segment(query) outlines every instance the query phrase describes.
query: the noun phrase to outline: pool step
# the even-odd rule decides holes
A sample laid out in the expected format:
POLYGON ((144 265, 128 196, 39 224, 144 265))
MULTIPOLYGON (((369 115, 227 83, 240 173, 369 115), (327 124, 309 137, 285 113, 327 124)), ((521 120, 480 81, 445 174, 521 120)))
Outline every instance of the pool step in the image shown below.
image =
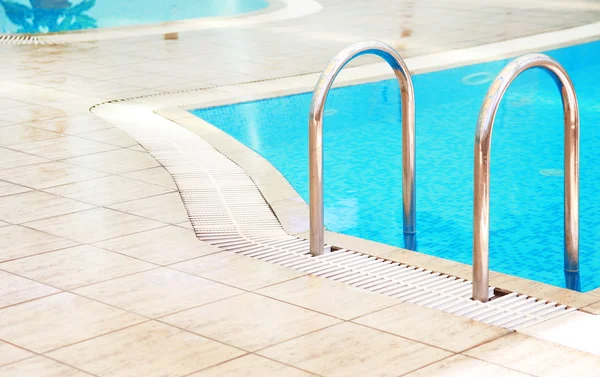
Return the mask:
MULTIPOLYGON (((519 329, 576 310, 559 304, 516 293, 510 293, 500 297, 494 296, 487 304, 471 300, 472 281, 343 249, 334 249, 329 253, 314 257, 310 255, 308 241, 287 234, 252 180, 241 168, 195 134, 151 112, 162 105, 159 98, 147 99, 109 103, 94 108, 93 112, 120 127, 138 142, 169 171, 178 187, 192 224, 198 238, 223 250, 258 259, 395 298, 400 301, 424 306, 510 329, 519 329)), ((495 293, 490 287, 490 297, 495 293)))

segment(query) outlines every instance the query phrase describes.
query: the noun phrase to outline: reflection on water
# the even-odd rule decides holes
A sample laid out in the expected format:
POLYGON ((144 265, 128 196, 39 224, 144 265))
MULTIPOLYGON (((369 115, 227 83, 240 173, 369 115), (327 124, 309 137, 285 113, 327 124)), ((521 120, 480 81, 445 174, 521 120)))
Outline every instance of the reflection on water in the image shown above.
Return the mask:
POLYGON ((85 13, 91 9, 95 4, 97 0, 83 0, 75 3, 68 0, 29 0, 29 4, 25 4, 21 2, 5 0, 0 0, 8 18, 12 23, 18 27, 17 33, 37 33, 58 32, 72 30, 77 30, 93 28, 97 28, 97 20, 85 13))
POLYGON ((269 0, 0 0, 0 34, 39 34, 72 31, 95 28, 124 27, 143 25, 209 17, 229 17, 260 10, 269 7, 269 0))

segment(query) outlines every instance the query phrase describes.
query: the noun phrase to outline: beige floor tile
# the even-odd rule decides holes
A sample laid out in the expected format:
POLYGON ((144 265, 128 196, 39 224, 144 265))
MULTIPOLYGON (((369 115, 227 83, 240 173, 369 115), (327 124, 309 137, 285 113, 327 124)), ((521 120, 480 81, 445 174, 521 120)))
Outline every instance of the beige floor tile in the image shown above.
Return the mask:
POLYGON ((600 357, 600 316, 577 311, 574 311, 519 330, 520 332, 534 337, 570 347, 594 354, 600 357))
POLYGON ((0 222, 0 227, 10 226, 11 224, 1 221, 0 222))
MULTIPOLYGON (((118 176, 110 176, 91 180, 51 188, 45 191, 61 196, 100 206, 106 206, 112 204, 134 200, 162 194, 172 191, 170 189, 118 176)), ((160 198, 155 200, 160 203, 160 198)), ((151 203, 153 198, 148 199, 151 203)))
POLYGON ((367 377, 373 376, 382 377, 398 376, 413 370, 417 369, 451 355, 451 353, 392 335, 350 323, 344 323, 271 347, 258 352, 262 355, 326 377, 356 376, 367 377))
MULTIPOLYGON (((4 342, 0 341, 0 366, 15 362, 29 357, 34 356, 34 354, 21 348, 12 345, 4 342)), ((2 372, 1 374, 2 370, 0 367, 0 375, 5 376, 2 372)))
POLYGON ((129 178, 135 179, 149 183, 173 189, 177 189, 177 187, 171 176, 166 169, 161 166, 158 167, 141 170, 123 174, 122 175, 129 178))
POLYGON ((100 172, 56 161, 32 165, 11 169, 0 170, 0 179, 10 182, 38 189, 41 189, 83 181, 90 179, 99 178, 107 174, 100 172))
POLYGON ((15 145, 11 148, 34 155, 43 157, 47 159, 58 160, 111 150, 117 149, 119 147, 109 144, 101 143, 73 136, 68 136, 59 138, 15 145))
MULTIPOLYGON (((188 214, 184 206, 180 194, 177 192, 167 194, 154 196, 147 198, 130 201, 113 205, 110 208, 159 221, 174 224, 180 223, 188 220, 188 214)), ((163 188, 163 192, 169 191, 169 189, 163 188)))
POLYGON ((0 127, 0 145, 6 146, 34 141, 46 140, 47 139, 57 138, 61 136, 60 134, 29 126, 17 125, 9 125, 11 126, 0 127))
POLYGON ((121 147, 129 147, 134 146, 138 143, 123 131, 118 128, 110 128, 104 130, 80 134, 81 137, 96 141, 110 144, 121 147))
POLYGON ((105 249, 111 250, 153 263, 161 265, 166 265, 183 261, 222 251, 214 246, 208 244, 197 239, 193 231, 174 226, 166 226, 164 227, 130 235, 101 242, 96 245, 105 249))
MULTIPOLYGON (((47 159, 29 154, 5 148, 0 147, 0 169, 4 169, 40 163, 48 161, 47 159)), ((18 149, 19 145, 18 145, 13 148, 18 149)))
MULTIPOLYGON (((52 294, 61 291, 52 287, 21 277, 2 271, 0 271, 0 308, 16 304, 52 294)), ((0 268, 4 267, 4 264, 0 264, 0 268)))
POLYGON ((36 300, 5 308, 0 310, 0 323, 4 324, 0 329, 0 339, 39 353, 45 352, 138 323, 144 320, 144 318, 91 300, 68 293, 61 293, 36 300))
POLYGON ((5 196, 12 195, 29 191, 33 189, 22 186, 7 182, 1 181, 0 182, 0 197, 5 196))
POLYGON ((438 362, 434 364, 405 375, 407 377, 525 377, 529 375, 518 372, 496 365, 460 355, 456 355, 438 362))
POLYGON ((56 287, 67 290, 94 283, 119 277, 154 268, 155 265, 109 251, 86 245, 74 247, 37 255, 0 264, 1 269, 56 287))
POLYGON ((313 276, 307 276, 279 284, 257 291, 265 295, 347 320, 363 315, 397 304, 399 302, 392 298, 333 281, 313 276))
POLYGON ((251 352, 341 322, 337 319, 292 305, 251 293, 242 295, 234 297, 165 317, 163 321, 199 334, 251 352), (243 310, 232 310, 232 308, 243 308, 243 310))
POLYGON ((144 152, 147 152, 147 150, 140 145, 139 144, 128 148, 136 151, 144 152))
POLYGON ((49 356, 101 377, 129 377, 133 376, 154 377, 180 377, 242 355, 242 351, 179 329, 163 324, 155 322, 149 322, 52 352, 49 356))
POLYGON ((27 224, 29 227, 63 237, 75 240, 84 243, 92 243, 161 227, 164 224, 134 216, 111 210, 102 208, 98 208, 90 210, 33 222, 27 224))
POLYGON ((77 212, 93 208, 91 205, 47 193, 36 191, 31 191, 23 193, 0 198, 0 219, 14 224, 18 224, 61 215, 77 212))
POLYGON ((106 129, 113 127, 109 123, 102 119, 91 114, 84 114, 86 115, 66 116, 45 122, 33 121, 24 124, 26 125, 39 128, 65 135, 73 135, 106 129))
POLYGON ((193 230, 195 230, 194 229, 190 221, 189 220, 178 224, 177 225, 177 226, 188 229, 193 230))
POLYGON ((218 253, 173 265, 172 268, 186 272, 247 290, 254 290, 302 276, 303 274, 294 270, 248 257, 229 253, 218 253))
POLYGON ((60 249, 77 245, 77 242, 35 230, 19 226, 14 225, 0 228, 0 262, 11 260, 16 258, 20 258, 41 253, 60 249))
POLYGON ((117 174, 154 167, 159 165, 149 154, 141 152, 137 152, 130 149, 120 149, 112 151, 104 152, 91 155, 78 157, 65 160, 68 163, 112 174, 117 174))
POLYGON ((191 275, 165 268, 160 268, 112 280, 82 288, 74 291, 79 294, 147 317, 155 318, 243 293, 243 291, 191 275))
POLYGON ((62 116, 64 112, 59 109, 49 107, 33 105, 29 103, 25 104, 21 104, 13 102, 14 103, 3 103, 2 110, 0 110, 0 119, 7 120, 17 123, 21 123, 39 120, 41 121, 51 119, 62 116))
POLYGON ((9 365, 0 368, 0 374, 4 377, 91 377, 91 375, 71 367, 42 356, 37 356, 9 365))
POLYGON ((514 333, 468 351, 464 354, 492 363, 508 367, 515 370, 537 376, 552 377, 577 376, 593 377, 597 376, 600 369, 600 357, 564 346, 530 337, 519 333, 514 333))
POLYGON ((188 377, 316 377, 314 375, 286 365, 258 356, 250 354, 234 360, 219 365, 191 375, 188 377))
POLYGON ((460 352, 509 333, 510 331, 465 318, 446 313, 442 311, 409 304, 401 303, 401 304, 355 319, 354 322, 442 348, 455 352, 460 352))

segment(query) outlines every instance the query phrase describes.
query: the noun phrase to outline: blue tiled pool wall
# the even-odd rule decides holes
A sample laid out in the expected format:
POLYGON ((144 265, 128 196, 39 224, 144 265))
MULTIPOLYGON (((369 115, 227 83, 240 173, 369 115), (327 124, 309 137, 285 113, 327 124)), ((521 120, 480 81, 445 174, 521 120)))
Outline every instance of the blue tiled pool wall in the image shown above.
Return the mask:
MULTIPOLYGON (((490 240, 491 268, 497 271, 563 287, 563 119, 561 98, 553 81, 543 70, 533 69, 520 76, 506 93, 497 116, 493 134, 491 170, 491 236, 490 240)), ((330 230, 402 247, 401 141, 399 92, 395 79, 334 89, 328 99, 324 123, 325 163, 325 223, 330 230)), ((416 96, 417 162, 417 222, 420 252, 469 264, 472 258, 472 202, 473 152, 476 123, 482 101, 492 80, 509 60, 504 60, 413 76, 416 96)), ((227 132, 269 160, 286 178, 304 199, 308 201, 307 115, 312 93, 298 95, 193 111, 199 116, 227 132)), ((575 84, 581 109, 581 251, 582 289, 586 291, 600 286, 600 210, 597 194, 600 188, 600 79, 600 42, 595 42, 548 52, 566 67, 575 84)))

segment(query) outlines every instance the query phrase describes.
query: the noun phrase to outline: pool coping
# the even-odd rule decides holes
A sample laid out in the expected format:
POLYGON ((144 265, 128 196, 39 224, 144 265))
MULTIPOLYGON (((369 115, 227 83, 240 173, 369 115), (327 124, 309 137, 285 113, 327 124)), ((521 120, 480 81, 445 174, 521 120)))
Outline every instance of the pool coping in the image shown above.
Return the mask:
POLYGON ((164 35, 168 39, 181 32, 201 30, 249 26, 261 23, 291 19, 317 13, 322 9, 322 5, 316 0, 266 0, 270 3, 266 8, 237 15, 221 17, 209 17, 179 20, 148 24, 101 28, 87 29, 61 33, 33 34, 16 34, 12 33, 0 34, 0 44, 65 44, 79 42, 87 42, 136 37, 154 35, 164 35))
MULTIPOLYGON (((167 107, 154 112, 199 136, 217 150, 242 168, 254 182, 287 233, 308 240, 309 208, 307 204, 277 169, 263 157, 228 134, 202 119, 192 115, 183 109, 175 107, 167 107)), ((325 230, 325 239, 327 244, 360 252, 366 254, 466 279, 472 279, 472 269, 470 265, 352 236, 325 230)), ((495 287, 557 302, 595 314, 600 314, 600 309, 586 307, 600 302, 600 289, 584 293, 576 292, 535 281, 490 270, 490 284, 495 287)))
MULTIPOLYGON (((205 89, 198 91, 173 94, 175 104, 156 109, 155 113, 187 129, 205 140, 221 153, 240 166, 252 179, 288 234, 308 240, 308 206, 278 170, 264 158, 223 131, 187 111, 191 109, 211 107, 302 93, 311 92, 319 74, 313 73, 298 76, 205 89)), ((464 49, 452 51, 405 59, 412 73, 421 73, 507 57, 535 50, 556 48, 597 39, 600 34, 600 22, 571 29, 496 43, 464 49), (571 38, 583 29, 587 33, 579 34, 579 38, 571 38), (539 45, 541 35, 547 44, 539 45), (496 50, 494 55, 484 53, 496 50)), ((324 239, 329 244, 467 279, 471 279, 472 270, 470 265, 326 230, 324 239)), ((546 284, 490 270, 490 284, 499 288, 562 303, 592 314, 600 314, 600 288, 584 293, 576 292, 546 284)), ((384 62, 345 69, 337 78, 335 86, 346 86, 389 79, 392 73, 384 62)))

